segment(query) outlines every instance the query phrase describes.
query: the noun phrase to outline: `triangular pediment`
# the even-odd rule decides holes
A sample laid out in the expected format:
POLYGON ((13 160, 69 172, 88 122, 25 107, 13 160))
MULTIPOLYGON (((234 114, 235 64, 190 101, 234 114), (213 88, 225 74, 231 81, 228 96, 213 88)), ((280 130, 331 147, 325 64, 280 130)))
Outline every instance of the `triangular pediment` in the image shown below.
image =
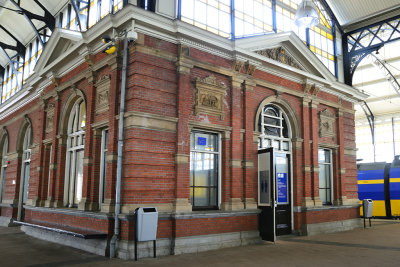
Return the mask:
POLYGON ((281 47, 260 50, 254 51, 254 52, 263 56, 274 60, 278 62, 282 63, 300 70, 305 70, 305 67, 294 57, 288 53, 284 47, 280 46, 281 47))
POLYGON ((303 42, 297 35, 292 32, 284 32, 286 33, 272 34, 245 38, 235 41, 236 46, 248 51, 254 52, 260 58, 265 58, 265 64, 273 64, 282 69, 304 72, 329 81, 334 81, 336 78, 303 42))
POLYGON ((43 52, 36 65, 34 71, 38 73, 46 72, 50 68, 61 62, 67 55, 71 56, 77 45, 82 39, 82 35, 80 32, 68 30, 64 29, 56 28, 51 37, 49 41, 47 42, 43 52))

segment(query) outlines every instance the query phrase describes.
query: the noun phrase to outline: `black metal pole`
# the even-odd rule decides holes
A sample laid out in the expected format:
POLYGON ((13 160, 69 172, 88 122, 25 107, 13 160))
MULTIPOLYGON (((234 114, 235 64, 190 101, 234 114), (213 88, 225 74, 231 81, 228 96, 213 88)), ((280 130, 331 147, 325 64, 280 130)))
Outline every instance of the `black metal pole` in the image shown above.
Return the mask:
POLYGON ((154 254, 154 258, 156 258, 156 240, 153 240, 153 246, 154 254))

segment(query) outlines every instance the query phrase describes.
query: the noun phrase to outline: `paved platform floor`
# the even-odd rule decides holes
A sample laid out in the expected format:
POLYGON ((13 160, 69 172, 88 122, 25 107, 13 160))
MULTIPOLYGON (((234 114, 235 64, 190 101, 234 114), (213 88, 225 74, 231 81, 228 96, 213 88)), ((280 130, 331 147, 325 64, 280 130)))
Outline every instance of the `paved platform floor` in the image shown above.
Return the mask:
POLYGON ((6 267, 11 266, 15 267, 24 266, 38 267, 59 266, 186 266, 194 267, 199 266, 211 266, 216 267, 221 266, 325 266, 400 266, 400 220, 372 220, 372 228, 362 228, 351 231, 307 237, 287 236, 278 240, 275 244, 268 242, 258 245, 231 248, 193 254, 143 259, 137 262, 106 258, 88 253, 75 249, 43 241, 27 236, 16 227, 8 228, 0 226, 0 267, 6 267))

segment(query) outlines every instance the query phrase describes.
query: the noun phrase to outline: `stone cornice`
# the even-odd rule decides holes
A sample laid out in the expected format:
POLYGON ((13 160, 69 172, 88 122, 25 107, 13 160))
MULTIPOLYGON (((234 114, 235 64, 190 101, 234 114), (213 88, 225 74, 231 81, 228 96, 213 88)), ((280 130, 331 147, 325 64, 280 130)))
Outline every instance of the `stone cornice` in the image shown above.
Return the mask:
MULTIPOLYGON (((74 54, 79 55, 81 51, 89 51, 92 55, 100 52, 104 47, 100 40, 102 35, 111 33, 113 29, 121 31, 130 27, 135 20, 135 31, 163 40, 177 44, 182 44, 231 60, 237 59, 247 62, 259 70, 268 72, 281 77, 299 82, 308 78, 314 80, 322 85, 321 90, 338 96, 343 99, 354 103, 365 99, 367 95, 351 87, 336 81, 334 76, 330 74, 320 61, 309 51, 293 33, 286 33, 267 36, 271 39, 264 47, 273 43, 285 42, 291 44, 291 55, 296 48, 299 53, 303 52, 310 56, 310 65, 316 65, 315 69, 320 69, 319 75, 300 70, 257 54, 243 44, 219 36, 178 20, 172 20, 129 4, 114 15, 106 16, 86 32, 76 34, 69 31, 60 29, 55 31, 49 42, 64 35, 72 37, 71 46, 68 50, 46 66, 42 66, 45 64, 46 54, 52 46, 47 45, 42 56, 39 60, 37 68, 32 76, 28 78, 22 89, 10 99, 0 106, 0 120, 6 117, 28 103, 38 98, 41 92, 53 82, 45 76, 52 70, 54 78, 62 77, 81 64, 85 62, 85 56, 70 56, 74 54)), ((82 79, 86 78, 84 73, 76 75, 69 81, 58 85, 56 90, 61 91, 82 79)), ((106 65, 108 56, 99 62, 94 63, 92 67, 94 71, 106 65)), ((263 37, 246 38, 251 42, 257 40, 265 41, 263 37)), ((232 70, 224 70, 225 74, 232 76, 232 70)), ((201 63, 204 67, 209 64, 201 63)))

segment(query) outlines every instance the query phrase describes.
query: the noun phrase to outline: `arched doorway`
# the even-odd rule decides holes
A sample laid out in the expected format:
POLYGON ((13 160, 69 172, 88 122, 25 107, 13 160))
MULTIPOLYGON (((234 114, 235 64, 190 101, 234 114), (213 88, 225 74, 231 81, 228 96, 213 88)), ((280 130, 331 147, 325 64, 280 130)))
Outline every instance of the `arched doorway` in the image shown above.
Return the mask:
POLYGON ((262 108, 258 118, 258 130, 260 134, 258 138, 258 197, 259 208, 262 210, 259 223, 261 237, 265 240, 275 241, 276 236, 290 234, 292 230, 292 182, 291 165, 292 145, 291 143, 292 133, 287 115, 278 105, 272 104, 265 104, 262 108))

